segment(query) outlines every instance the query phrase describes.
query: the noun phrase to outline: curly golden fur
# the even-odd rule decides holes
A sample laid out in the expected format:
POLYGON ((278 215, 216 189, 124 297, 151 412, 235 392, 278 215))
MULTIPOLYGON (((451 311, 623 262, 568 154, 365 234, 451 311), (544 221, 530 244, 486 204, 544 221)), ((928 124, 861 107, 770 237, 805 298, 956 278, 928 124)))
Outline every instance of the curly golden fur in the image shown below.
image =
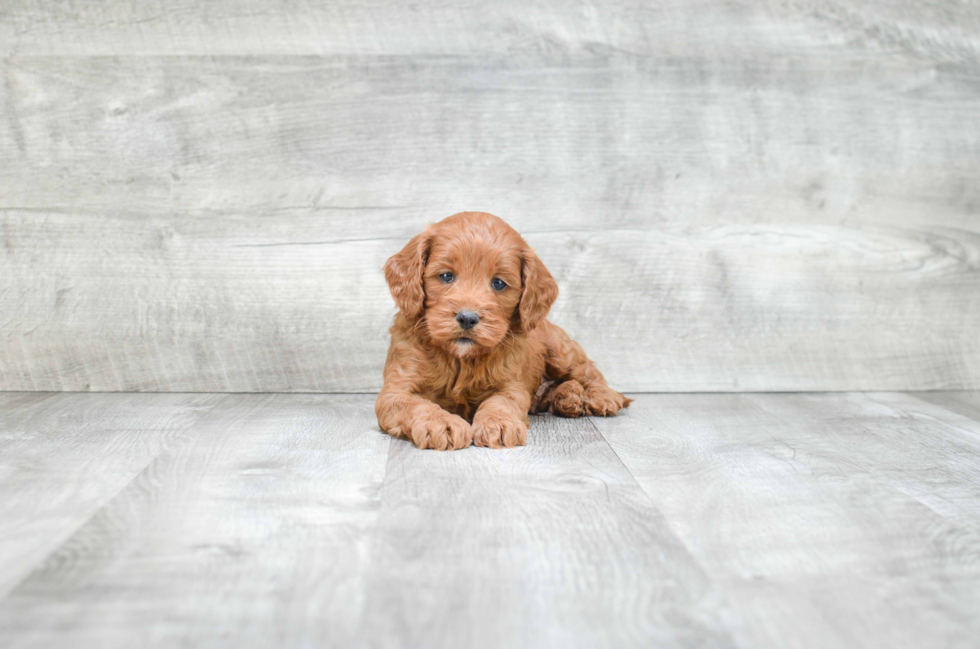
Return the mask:
POLYGON ((495 448, 525 445, 530 413, 550 412, 570 418, 585 415, 612 416, 632 401, 611 388, 578 343, 545 318, 559 293, 555 280, 523 238, 500 218, 481 212, 462 212, 429 226, 384 264, 385 277, 399 310, 391 330, 391 341, 384 372, 384 386, 375 403, 379 426, 391 435, 409 438, 421 449, 460 449, 473 444, 495 448))

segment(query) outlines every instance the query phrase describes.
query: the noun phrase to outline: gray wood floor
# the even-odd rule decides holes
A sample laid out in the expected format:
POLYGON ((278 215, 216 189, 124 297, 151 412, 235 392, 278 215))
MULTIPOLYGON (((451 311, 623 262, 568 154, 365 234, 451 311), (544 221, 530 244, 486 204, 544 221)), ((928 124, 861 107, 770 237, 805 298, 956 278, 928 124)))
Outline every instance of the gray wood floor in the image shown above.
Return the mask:
POLYGON ((284 646, 482 647, 549 646, 933 647, 976 646, 980 622, 980 392, 642 395, 622 417, 608 419, 535 418, 527 447, 508 451, 421 452, 376 430, 370 395, 0 393, 0 645, 5 647, 284 646))

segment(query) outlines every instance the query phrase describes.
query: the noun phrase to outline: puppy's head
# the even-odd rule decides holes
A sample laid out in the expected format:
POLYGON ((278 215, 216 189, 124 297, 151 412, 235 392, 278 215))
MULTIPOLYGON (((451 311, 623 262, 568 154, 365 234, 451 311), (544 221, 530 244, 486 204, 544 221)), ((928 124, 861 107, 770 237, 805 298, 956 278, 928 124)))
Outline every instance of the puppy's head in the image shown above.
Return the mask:
POLYGON ((558 293, 557 283, 522 237, 501 219, 490 214, 477 212, 462 212, 436 223, 414 238, 385 264, 385 276, 393 297, 402 313, 410 319, 423 321, 430 340, 448 352, 462 358, 486 354, 506 339, 508 332, 518 335, 531 331, 546 316, 558 293))

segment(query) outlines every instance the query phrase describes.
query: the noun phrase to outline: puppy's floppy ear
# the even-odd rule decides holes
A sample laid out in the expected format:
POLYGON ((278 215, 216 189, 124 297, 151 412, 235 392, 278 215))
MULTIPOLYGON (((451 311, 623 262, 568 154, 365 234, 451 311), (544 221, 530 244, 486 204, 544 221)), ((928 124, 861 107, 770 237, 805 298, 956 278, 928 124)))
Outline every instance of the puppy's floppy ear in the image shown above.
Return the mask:
POLYGON ((523 291, 518 311, 520 330, 526 333, 534 329, 547 315, 558 295, 558 286, 553 277, 531 248, 522 251, 522 269, 523 291))
POLYGON ((384 274, 391 293, 400 311, 410 318, 419 318, 423 312, 425 297, 423 286, 423 274, 428 257, 431 235, 428 229, 412 238, 401 251, 387 260, 384 267, 384 274))

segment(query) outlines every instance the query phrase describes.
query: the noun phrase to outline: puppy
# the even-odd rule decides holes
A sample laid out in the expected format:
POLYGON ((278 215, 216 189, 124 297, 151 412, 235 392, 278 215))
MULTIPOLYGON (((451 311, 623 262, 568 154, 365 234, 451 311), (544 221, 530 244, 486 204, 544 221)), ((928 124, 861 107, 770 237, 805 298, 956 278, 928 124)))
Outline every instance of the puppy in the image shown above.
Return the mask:
POLYGON ((430 225, 384 265, 385 278, 399 310, 391 330, 391 341, 384 372, 384 386, 375 404, 379 426, 391 435, 408 438, 421 449, 461 449, 472 444, 494 448, 525 445, 530 413, 550 412, 567 417, 614 415, 632 401, 610 387, 581 347, 560 328, 545 319, 559 292, 555 280, 523 238, 500 218, 482 212, 462 212, 430 225))

